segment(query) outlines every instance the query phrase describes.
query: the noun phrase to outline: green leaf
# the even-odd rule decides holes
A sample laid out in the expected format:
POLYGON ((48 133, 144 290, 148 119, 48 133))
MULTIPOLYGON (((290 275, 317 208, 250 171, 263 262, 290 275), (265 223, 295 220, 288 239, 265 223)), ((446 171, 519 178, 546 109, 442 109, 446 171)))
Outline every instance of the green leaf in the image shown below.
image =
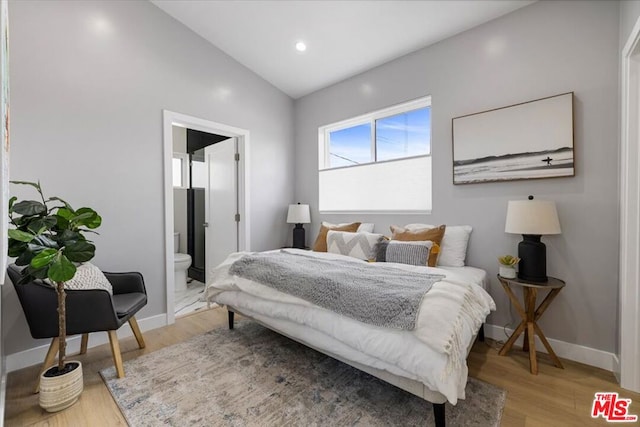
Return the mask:
POLYGON ((63 203, 65 207, 66 208, 71 211, 73 211, 72 207, 64 200, 58 197, 50 197, 50 198, 46 200, 46 202, 55 201, 59 201, 63 203))
POLYGON ((8 229, 8 234, 9 238, 19 241, 27 243, 33 240, 35 237, 33 234, 19 230, 15 229, 10 229, 9 231, 8 229))
MULTIPOLYGON (((96 232, 97 231, 86 229, 80 228, 76 231, 84 233, 90 233, 98 235, 100 235, 100 233, 96 232)), ((85 237, 83 236, 82 236, 83 238, 85 237)))
POLYGON ((75 243, 65 247, 63 250, 64 255, 70 260, 74 262, 86 262, 92 259, 95 255, 95 246, 87 241, 79 241, 75 243))
POLYGON ((27 227, 28 230, 35 234, 41 234, 45 231, 49 230, 57 224, 57 220, 55 216, 49 216, 42 218, 38 218, 28 224, 27 227))
POLYGON ((44 247, 58 249, 60 246, 53 240, 46 235, 38 235, 40 236, 35 236, 35 237, 32 242, 33 243, 37 244, 44 247))
POLYGON ((49 248, 44 250, 39 253, 31 260, 30 265, 35 269, 40 269, 52 263, 52 262, 58 253, 56 249, 49 248))
POLYGON ((61 217, 67 220, 67 221, 71 221, 76 214, 75 213, 70 207, 66 207, 64 208, 59 208, 56 213, 56 216, 61 217))
POLYGON ((18 257, 28 248, 27 243, 23 242, 13 239, 10 238, 8 241, 8 256, 11 257, 18 257))
POLYGON ((66 246, 80 240, 85 240, 84 236, 82 236, 79 232, 67 229, 65 229, 60 233, 56 236, 56 240, 61 247, 66 246))
POLYGON ((11 212, 12 212, 12 207, 15 202, 17 199, 18 198, 14 196, 10 198, 8 204, 8 211, 11 212))
POLYGON ((49 267, 48 274, 49 279, 55 282, 64 282, 69 280, 73 278, 75 274, 76 270, 75 266, 62 252, 58 252, 54 259, 49 267))
POLYGON ((83 225, 90 229, 94 229, 100 226, 103 219, 98 215, 96 211, 90 208, 86 207, 82 207, 75 212, 81 216, 82 216, 82 221, 78 221, 76 217, 75 222, 79 225, 83 225))
POLYGON ((41 189, 39 182, 37 183, 25 181, 10 181, 12 184, 27 185, 31 186, 35 188, 36 188, 40 193, 41 189))
POLYGON ((35 269, 29 265, 25 270, 25 274, 28 278, 26 282, 22 282, 20 283, 25 283, 31 280, 34 278, 43 280, 47 278, 48 278, 48 274, 49 266, 39 269, 35 269))
POLYGON ((57 225, 56 225, 59 230, 65 230, 69 229, 69 220, 61 216, 56 213, 55 218, 56 216, 57 221, 57 225))
POLYGON ((27 216, 32 216, 41 215, 47 211, 46 207, 43 203, 36 201, 29 200, 25 200, 14 204, 12 207, 12 211, 20 215, 27 216))
POLYGON ((78 214, 71 218, 70 222, 81 225, 83 225, 85 221, 93 216, 94 215, 90 212, 86 212, 79 214, 81 213, 75 212, 78 214))
POLYGON ((31 260, 35 257, 36 253, 32 251, 28 250, 24 250, 18 257, 15 261, 15 264, 19 266, 25 266, 30 264, 31 260))
MULTIPOLYGON (((31 252, 35 254, 37 254, 42 251, 46 249, 49 249, 51 247, 44 246, 42 245, 34 239, 35 240, 27 244, 27 249, 31 252)), ((58 247, 54 247, 53 249, 58 249, 58 247)))
POLYGON ((11 222, 17 227, 24 229, 24 228, 34 217, 21 216, 16 218, 11 218, 11 222))

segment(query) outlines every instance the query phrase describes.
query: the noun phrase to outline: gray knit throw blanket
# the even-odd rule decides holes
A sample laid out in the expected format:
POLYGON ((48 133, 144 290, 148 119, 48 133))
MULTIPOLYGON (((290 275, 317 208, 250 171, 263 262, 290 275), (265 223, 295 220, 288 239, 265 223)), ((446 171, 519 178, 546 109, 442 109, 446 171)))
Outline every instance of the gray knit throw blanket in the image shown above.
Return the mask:
POLYGON ((410 272, 390 265, 377 264, 375 267, 365 262, 357 263, 340 260, 331 260, 280 252, 247 255, 233 263, 229 271, 231 274, 254 281, 310 302, 318 306, 371 325, 404 330, 414 330, 422 299, 434 283, 444 278, 443 275, 410 272))

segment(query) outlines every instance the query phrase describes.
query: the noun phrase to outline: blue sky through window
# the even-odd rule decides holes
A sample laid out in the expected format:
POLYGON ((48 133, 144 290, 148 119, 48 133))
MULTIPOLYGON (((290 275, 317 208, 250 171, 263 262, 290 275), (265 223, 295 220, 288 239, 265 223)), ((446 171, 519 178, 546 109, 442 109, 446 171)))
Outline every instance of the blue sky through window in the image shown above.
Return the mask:
POLYGON ((431 126, 431 109, 427 107, 375 120, 376 132, 376 159, 372 159, 371 124, 367 123, 335 131, 329 133, 329 167, 334 168, 386 160, 430 154, 431 126))
POLYGON ((329 163, 330 167, 352 166, 357 164, 368 163, 372 162, 371 137, 371 124, 367 123, 336 131, 330 132, 329 139, 329 163))
POLYGON ((429 154, 430 150, 430 108, 424 108, 376 120, 376 145, 377 161, 389 160, 394 159, 429 154))

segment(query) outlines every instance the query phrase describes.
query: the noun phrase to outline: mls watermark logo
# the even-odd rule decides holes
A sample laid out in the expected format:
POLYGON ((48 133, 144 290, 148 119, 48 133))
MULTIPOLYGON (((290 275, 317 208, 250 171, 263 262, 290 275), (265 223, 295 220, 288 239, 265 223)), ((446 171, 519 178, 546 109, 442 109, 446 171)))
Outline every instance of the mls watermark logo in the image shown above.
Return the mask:
POLYGON ((627 413, 632 400, 630 399, 619 398, 618 393, 616 392, 597 392, 595 396, 593 403, 591 415, 594 418, 602 417, 608 422, 634 422, 638 421, 638 416, 627 413))

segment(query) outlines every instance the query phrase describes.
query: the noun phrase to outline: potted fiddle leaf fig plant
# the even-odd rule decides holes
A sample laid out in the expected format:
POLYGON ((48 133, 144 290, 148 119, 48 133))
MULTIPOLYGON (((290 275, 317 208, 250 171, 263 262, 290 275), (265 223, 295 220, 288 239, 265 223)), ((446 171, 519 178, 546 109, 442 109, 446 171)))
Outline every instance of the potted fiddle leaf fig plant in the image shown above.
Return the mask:
POLYGON ((75 210, 65 201, 58 197, 45 198, 39 182, 10 181, 14 184, 32 186, 40 196, 40 200, 29 200, 17 201, 16 197, 10 197, 8 210, 10 224, 14 227, 8 231, 8 256, 16 257, 15 265, 23 267, 18 285, 39 279, 51 284, 56 289, 58 305, 59 351, 58 364, 45 370, 40 379, 40 405, 46 410, 52 412, 64 409, 76 402, 83 388, 81 363, 77 361, 66 362, 66 336, 65 283, 75 277, 77 266, 92 259, 95 254, 95 245, 84 236, 101 225, 102 219, 93 209, 86 207, 75 210))
POLYGON ((508 255, 504 255, 497 258, 500 264, 499 271, 500 276, 507 278, 516 278, 516 272, 515 267, 521 259, 516 256, 508 255))

